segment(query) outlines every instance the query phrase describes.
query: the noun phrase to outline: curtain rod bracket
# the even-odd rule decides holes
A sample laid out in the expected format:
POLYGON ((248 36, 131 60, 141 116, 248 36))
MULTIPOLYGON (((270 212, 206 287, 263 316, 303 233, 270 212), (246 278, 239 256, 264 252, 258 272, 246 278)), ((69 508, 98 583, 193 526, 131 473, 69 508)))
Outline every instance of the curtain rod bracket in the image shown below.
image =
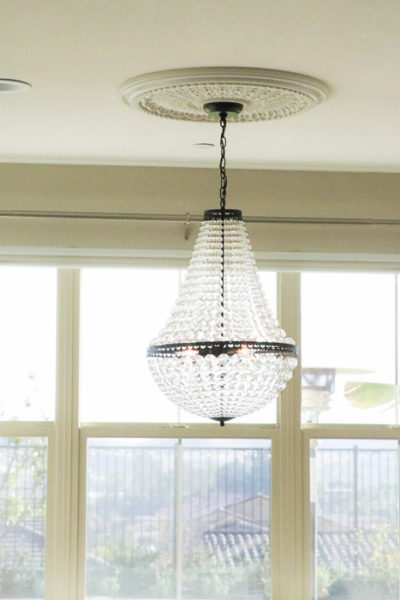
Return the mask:
POLYGON ((184 225, 184 238, 185 240, 189 240, 190 236, 190 212, 186 213, 184 225))

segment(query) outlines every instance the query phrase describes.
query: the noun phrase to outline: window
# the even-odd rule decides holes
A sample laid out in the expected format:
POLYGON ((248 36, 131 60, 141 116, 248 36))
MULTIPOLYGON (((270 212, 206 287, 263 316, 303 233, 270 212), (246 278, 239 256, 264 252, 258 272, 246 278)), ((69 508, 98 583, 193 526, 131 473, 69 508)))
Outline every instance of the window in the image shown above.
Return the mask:
POLYGON ((86 591, 88 599, 103 596, 115 598, 181 598, 250 597, 262 600, 271 591, 270 548, 271 449, 269 440, 123 439, 88 439, 88 455, 86 573, 86 591))
POLYGON ((0 267, 0 284, 1 288, 0 303, 0 362, 2 366, 2 375, 0 379, 0 419, 9 420, 45 420, 54 419, 55 402, 56 316, 56 268, 0 267))
POLYGON ((290 336, 300 343, 302 363, 277 406, 272 405, 223 427, 181 412, 158 392, 147 372, 145 353, 148 342, 162 325, 178 293, 182 270, 158 267, 106 268, 1 267, 0 349, 3 366, 0 389, 0 599, 87 600, 240 600, 359 600, 400 600, 399 574, 399 482, 398 351, 399 331, 398 276, 393 273, 289 273, 261 272, 269 303, 290 336))
POLYGON ((397 356, 397 277, 391 274, 337 273, 308 273, 302 275, 302 354, 303 380, 302 393, 303 421, 308 422, 335 423, 383 423, 398 424, 398 400, 395 393, 398 369, 397 356))
MULTIPOLYGON (((171 402, 166 402, 164 396, 155 384, 147 367, 146 348, 164 324, 179 292, 179 283, 184 273, 176 269, 137 269, 133 270, 119 269, 83 269, 81 284, 81 366, 80 388, 82 421, 87 422, 204 422, 208 421, 177 409, 171 402), (135 364, 136 368, 133 374, 131 366, 135 364)), ((261 275, 271 308, 276 311, 276 274, 266 272, 261 275)), ((241 418, 240 422, 276 422, 276 405, 270 405, 255 415, 241 418)))
POLYGON ((312 544, 314 559, 313 565, 315 594, 318 599, 328 595, 341 598, 372 597, 378 600, 398 597, 399 527, 398 442, 394 440, 342 440, 311 440, 310 458, 313 483, 311 502, 313 537, 312 544))

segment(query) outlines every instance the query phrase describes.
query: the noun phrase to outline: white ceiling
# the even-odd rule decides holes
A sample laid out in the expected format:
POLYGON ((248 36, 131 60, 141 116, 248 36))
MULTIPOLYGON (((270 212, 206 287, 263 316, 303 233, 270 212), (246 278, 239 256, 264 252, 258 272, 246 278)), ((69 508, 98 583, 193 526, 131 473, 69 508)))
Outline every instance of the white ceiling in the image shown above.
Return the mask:
POLYGON ((165 69, 202 66, 250 66, 294 71, 320 78, 331 87, 331 95, 327 102, 302 115, 282 121, 232 125, 228 132, 228 165, 236 167, 400 171, 400 2, 395 0, 148 0, 4 0, 1 4, 0 77, 22 79, 32 83, 30 93, 0 95, 0 161, 197 166, 213 166, 218 158, 218 148, 200 149, 192 145, 201 142, 218 142, 219 128, 213 124, 176 122, 150 116, 128 108, 119 98, 119 86, 124 80, 142 73, 165 69))

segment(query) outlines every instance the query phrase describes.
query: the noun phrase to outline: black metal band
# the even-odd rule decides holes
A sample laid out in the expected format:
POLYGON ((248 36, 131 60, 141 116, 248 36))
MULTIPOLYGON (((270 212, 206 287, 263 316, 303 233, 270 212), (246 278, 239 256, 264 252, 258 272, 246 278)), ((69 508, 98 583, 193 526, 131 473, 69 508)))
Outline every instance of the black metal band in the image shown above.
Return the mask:
POLYGON ((165 357, 182 356, 193 354, 202 356, 211 355, 218 356, 222 354, 233 355, 242 350, 250 350, 254 353, 259 354, 273 354, 296 357, 297 355, 297 346, 293 344, 274 342, 236 341, 216 341, 208 342, 203 342, 181 343, 156 345, 148 347, 147 352, 147 357, 157 357, 161 358, 165 357))
POLYGON ((217 209, 211 209, 204 211, 203 221, 226 220, 236 220, 238 221, 243 220, 242 215, 242 211, 237 209, 223 209, 225 210, 217 209))

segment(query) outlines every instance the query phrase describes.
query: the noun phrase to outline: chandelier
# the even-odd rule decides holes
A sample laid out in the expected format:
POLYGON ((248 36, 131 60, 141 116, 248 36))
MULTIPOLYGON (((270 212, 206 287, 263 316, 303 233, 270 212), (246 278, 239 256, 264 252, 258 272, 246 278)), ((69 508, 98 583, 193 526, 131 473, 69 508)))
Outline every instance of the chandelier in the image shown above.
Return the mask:
POLYGON ((155 381, 169 399, 183 409, 198 416, 211 418, 224 426, 227 421, 253 412, 276 399, 288 382, 297 363, 297 346, 281 327, 268 306, 262 289, 241 211, 226 207, 227 180, 226 169, 226 120, 241 121, 283 117, 303 111, 324 99, 326 90, 321 82, 299 75, 259 69, 195 69, 183 70, 151 74, 128 81, 122 88, 122 95, 127 103, 154 114, 187 120, 220 121, 220 207, 205 211, 190 263, 179 296, 165 325, 147 349, 149 367, 155 381), (248 98, 242 102, 236 97, 247 90, 248 98))

